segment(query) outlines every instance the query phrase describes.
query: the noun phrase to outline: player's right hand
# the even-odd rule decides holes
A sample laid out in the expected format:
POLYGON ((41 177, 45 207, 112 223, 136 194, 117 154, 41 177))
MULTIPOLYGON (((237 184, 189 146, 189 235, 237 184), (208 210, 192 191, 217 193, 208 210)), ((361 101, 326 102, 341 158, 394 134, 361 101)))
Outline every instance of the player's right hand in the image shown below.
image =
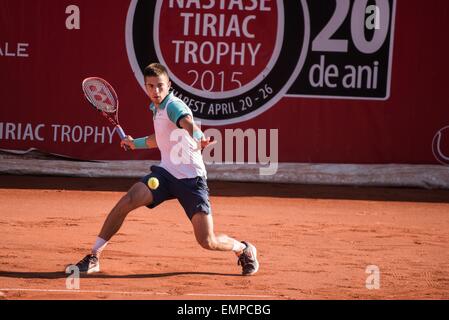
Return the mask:
POLYGON ((135 146, 133 142, 134 139, 130 136, 128 135, 124 138, 126 139, 121 140, 120 145, 120 146, 126 150, 130 149, 133 150, 135 149, 135 146))

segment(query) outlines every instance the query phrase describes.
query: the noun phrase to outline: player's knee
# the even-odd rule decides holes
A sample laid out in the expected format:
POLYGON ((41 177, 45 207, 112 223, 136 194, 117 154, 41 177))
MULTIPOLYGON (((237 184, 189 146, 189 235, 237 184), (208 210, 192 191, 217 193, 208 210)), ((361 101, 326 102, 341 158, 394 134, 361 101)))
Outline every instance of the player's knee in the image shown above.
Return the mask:
POLYGON ((135 207, 136 205, 136 201, 135 197, 132 193, 128 192, 125 196, 124 195, 121 201, 122 205, 126 207, 135 207))
POLYGON ((148 191, 147 187, 140 185, 141 183, 135 185, 128 191, 126 195, 123 196, 120 202, 121 206, 122 206, 130 210, 132 210, 144 205, 150 204, 153 200, 151 192, 148 191))
POLYGON ((219 246, 218 245, 217 241, 214 236, 208 236, 198 240, 199 244, 205 249, 210 250, 217 250, 215 249, 219 246))

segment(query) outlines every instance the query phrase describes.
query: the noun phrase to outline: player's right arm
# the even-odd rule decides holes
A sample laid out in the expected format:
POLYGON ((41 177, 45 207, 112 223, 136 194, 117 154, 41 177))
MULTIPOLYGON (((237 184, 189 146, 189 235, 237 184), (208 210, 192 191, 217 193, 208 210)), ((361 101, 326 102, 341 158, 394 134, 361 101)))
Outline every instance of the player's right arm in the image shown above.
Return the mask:
POLYGON ((124 139, 122 140, 120 144, 122 148, 125 148, 125 146, 133 150, 138 149, 148 149, 157 148, 156 137, 155 139, 155 134, 152 134, 152 135, 145 137, 134 139, 130 136, 129 135, 124 139))
POLYGON ((146 142, 147 148, 151 149, 156 148, 158 147, 156 141, 155 134, 151 134, 153 135, 148 136, 146 140, 146 142))

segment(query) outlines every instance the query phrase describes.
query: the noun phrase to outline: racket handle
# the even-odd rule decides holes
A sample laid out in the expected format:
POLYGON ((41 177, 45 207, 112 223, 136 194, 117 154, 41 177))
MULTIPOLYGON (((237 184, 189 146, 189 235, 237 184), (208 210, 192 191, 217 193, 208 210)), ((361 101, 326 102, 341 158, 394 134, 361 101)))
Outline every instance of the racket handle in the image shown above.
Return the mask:
POLYGON ((125 139, 126 137, 126 135, 121 127, 122 126, 117 125, 116 128, 116 130, 118 134, 119 135, 121 140, 125 139))
MULTIPOLYGON (((116 125, 116 130, 118 134, 119 135, 121 140, 124 140, 126 137, 126 135, 120 125, 116 125)), ((128 148, 125 144, 124 147, 124 148, 126 151, 129 150, 129 146, 128 148)))

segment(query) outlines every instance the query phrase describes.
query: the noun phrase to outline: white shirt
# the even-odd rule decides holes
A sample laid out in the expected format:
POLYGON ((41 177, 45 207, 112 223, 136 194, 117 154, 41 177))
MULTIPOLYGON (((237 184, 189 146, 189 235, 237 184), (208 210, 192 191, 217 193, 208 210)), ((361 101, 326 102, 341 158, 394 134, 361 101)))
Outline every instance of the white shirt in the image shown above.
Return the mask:
POLYGON ((189 115, 193 116, 189 107, 180 99, 169 93, 157 109, 152 102, 150 108, 153 112, 153 117, 155 132, 156 142, 161 153, 161 159, 160 166, 178 179, 189 178, 193 178, 199 176, 207 177, 207 174, 201 152, 196 141, 190 135, 186 130, 178 127, 178 123, 184 116, 189 115))

